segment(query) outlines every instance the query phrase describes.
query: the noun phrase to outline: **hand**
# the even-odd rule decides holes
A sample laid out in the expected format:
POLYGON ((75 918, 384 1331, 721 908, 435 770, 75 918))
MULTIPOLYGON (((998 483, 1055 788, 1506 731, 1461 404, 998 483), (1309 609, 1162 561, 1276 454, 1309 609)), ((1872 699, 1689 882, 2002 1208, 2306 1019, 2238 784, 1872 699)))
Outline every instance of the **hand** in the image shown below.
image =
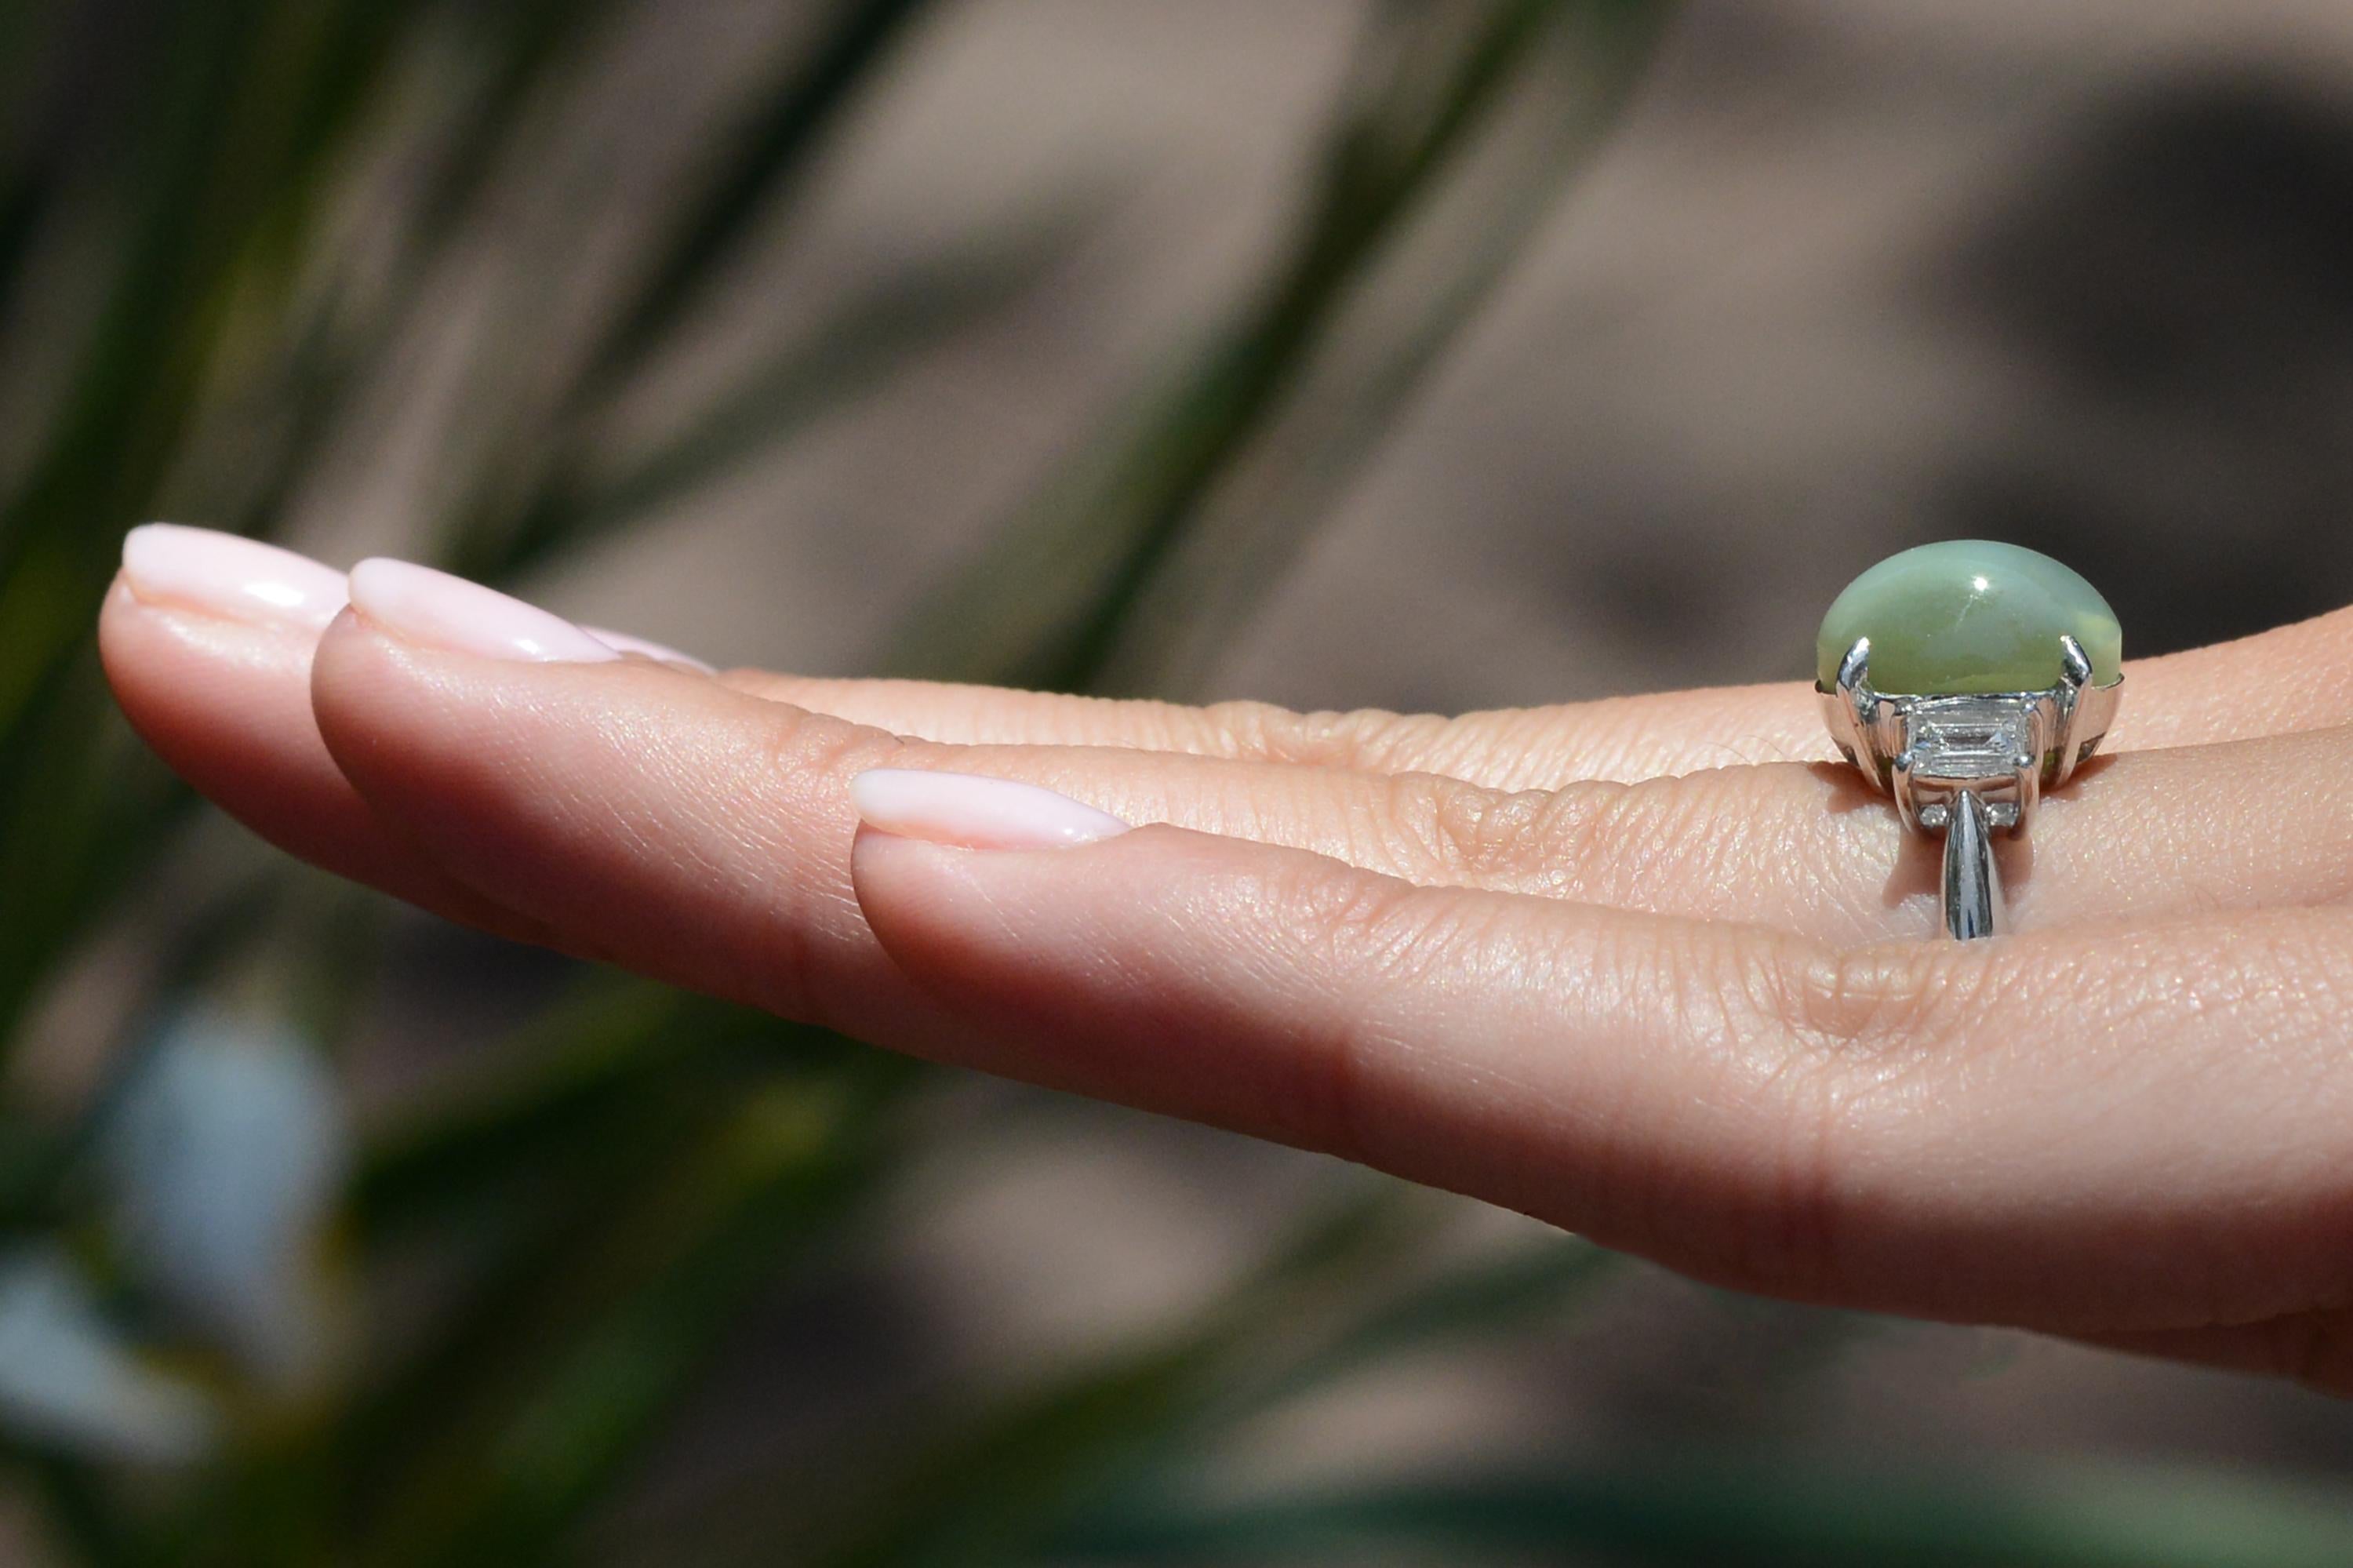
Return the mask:
POLYGON ((1809 1301, 2040 1329, 2160 1354, 2274 1371, 2353 1393, 2353 610, 2236 643, 2134 664, 2110 754, 2043 805, 2029 840, 2003 846, 2015 935, 1962 945, 1935 938, 1936 859, 1830 752, 1810 687, 1766 685, 1443 719, 1098 701, 915 683, 718 674, 607 643, 490 591, 386 562, 342 576, 266 547, 185 530, 140 531, 101 617, 106 667, 132 724, 197 789, 288 851, 459 920, 824 1024, 886 1046, 1278 1139, 1514 1207, 1713 1281, 1809 1301))

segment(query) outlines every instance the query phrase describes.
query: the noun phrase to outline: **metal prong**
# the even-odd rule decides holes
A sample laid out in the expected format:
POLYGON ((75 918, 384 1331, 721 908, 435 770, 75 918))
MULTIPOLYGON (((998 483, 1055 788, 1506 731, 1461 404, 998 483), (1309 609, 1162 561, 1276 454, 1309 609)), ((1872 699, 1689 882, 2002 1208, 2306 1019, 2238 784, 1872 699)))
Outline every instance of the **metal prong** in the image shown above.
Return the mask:
POLYGON ((1973 790, 1957 791, 1945 840, 1941 893, 1947 933, 1958 940, 1996 935, 2003 901, 1991 848, 1987 810, 1973 790))
POLYGON ((1868 637, 1858 637, 1842 656, 1838 668, 1836 682, 1838 689, 1851 693, 1865 689, 1870 643, 1868 637))
POLYGON ((1836 677, 1836 688, 1842 697, 1859 732, 1867 730, 1873 720, 1877 701, 1868 683, 1868 662, 1871 645, 1868 637, 1857 637, 1841 660, 1836 677))
POLYGON ((2021 754, 2011 758, 2016 784, 2015 817, 2010 828, 2012 833, 2023 833, 2039 803, 2042 761, 2039 756, 2021 754))
POLYGON ((1916 827, 1920 823, 1915 806, 1913 785, 1913 775, 1915 760, 1912 751, 1906 750, 1894 757, 1890 765, 1890 788, 1900 818, 1907 827, 1916 827))
POLYGON ((2079 688, 2090 683, 2093 672, 2092 664, 2079 641, 2071 634, 2063 632, 2060 637, 2062 651, 2062 674, 2067 684, 2079 688))
MULTIPOLYGON (((2099 689, 2089 686, 2093 667, 2080 642, 2071 634, 2060 634, 2062 658, 2062 681, 2052 694, 2056 700, 2059 735, 2052 784, 2063 783, 2073 773, 2084 754, 2083 736, 2085 724, 2087 705, 2097 705, 2103 701, 2099 689)), ((2113 693, 2109 693, 2104 713, 2113 712, 2113 693)))

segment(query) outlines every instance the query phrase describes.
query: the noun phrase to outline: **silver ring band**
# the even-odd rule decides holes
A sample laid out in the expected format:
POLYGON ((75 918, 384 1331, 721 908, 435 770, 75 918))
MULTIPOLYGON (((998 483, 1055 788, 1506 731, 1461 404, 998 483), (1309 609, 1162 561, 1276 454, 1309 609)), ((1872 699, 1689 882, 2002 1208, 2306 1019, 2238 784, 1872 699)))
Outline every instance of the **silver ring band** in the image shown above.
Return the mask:
POLYGON ((2024 832, 2044 792, 2063 783, 2103 741, 2118 706, 2123 677, 2094 685, 2091 662, 2074 638, 2062 635, 2060 683, 2047 691, 1950 694, 1906 694, 1875 692, 1869 681, 1870 639, 1855 639, 1840 664, 1834 687, 1820 691, 1830 732, 1843 755, 1893 800, 1906 829, 1944 835, 1941 901, 1946 931, 1957 939, 1993 936, 2006 926, 2003 897, 1992 845, 1996 832, 2024 832))
POLYGON ((1999 871, 1993 857, 1990 822, 1986 810, 1974 791, 1963 790, 1955 798, 1944 845, 1941 887, 1943 916, 1947 935, 1965 939, 1993 935, 2005 921, 1999 871))

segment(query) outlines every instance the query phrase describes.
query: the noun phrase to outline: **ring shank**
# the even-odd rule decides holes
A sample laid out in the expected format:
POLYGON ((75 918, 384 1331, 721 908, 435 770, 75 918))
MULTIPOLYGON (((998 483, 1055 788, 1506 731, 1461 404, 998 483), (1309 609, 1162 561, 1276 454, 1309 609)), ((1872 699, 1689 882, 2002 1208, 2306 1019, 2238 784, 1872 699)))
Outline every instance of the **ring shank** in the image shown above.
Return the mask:
POLYGON ((1964 939, 1993 936, 2003 920, 2003 897, 1992 848, 1992 832, 1989 811, 1975 790, 1962 789, 1955 794, 1945 835, 1942 882, 1942 907, 1947 932, 1954 938, 1964 939))

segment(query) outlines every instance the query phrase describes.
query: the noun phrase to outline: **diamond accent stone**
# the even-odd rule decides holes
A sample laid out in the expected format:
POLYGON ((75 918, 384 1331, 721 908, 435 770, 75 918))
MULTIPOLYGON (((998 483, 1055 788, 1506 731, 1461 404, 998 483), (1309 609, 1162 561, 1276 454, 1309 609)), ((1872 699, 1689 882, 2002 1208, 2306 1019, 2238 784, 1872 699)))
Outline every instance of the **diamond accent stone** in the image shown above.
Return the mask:
POLYGON ((1905 708, 1905 749, 1911 754, 1915 774, 1939 779, 2003 779, 2012 776, 2021 758, 2037 755, 2031 707, 2016 697, 1955 696, 1912 700, 1905 708))

